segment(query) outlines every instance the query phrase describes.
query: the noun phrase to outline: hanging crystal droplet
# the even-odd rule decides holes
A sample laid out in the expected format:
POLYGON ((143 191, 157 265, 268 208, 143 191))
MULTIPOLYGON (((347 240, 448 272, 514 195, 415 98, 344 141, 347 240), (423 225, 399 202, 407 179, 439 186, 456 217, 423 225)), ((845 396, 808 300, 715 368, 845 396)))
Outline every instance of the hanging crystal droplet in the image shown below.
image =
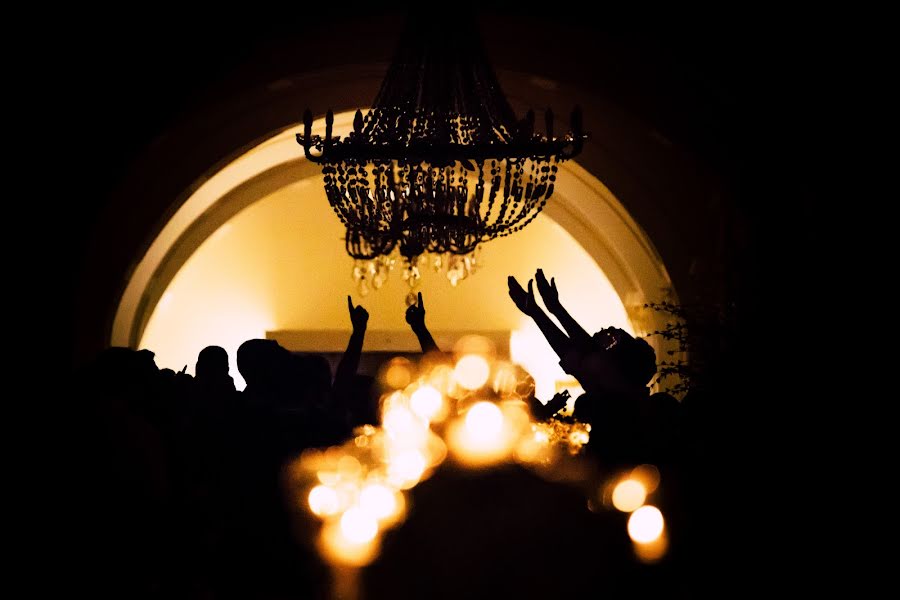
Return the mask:
POLYGON ((359 280, 358 285, 358 290, 360 295, 364 297, 368 295, 370 288, 368 281, 364 278, 359 280))
POLYGON ((459 256, 455 255, 450 257, 447 269, 447 277, 453 287, 457 286, 458 282, 466 278, 467 274, 464 259, 459 256))
POLYGON ((437 254, 433 256, 432 263, 432 267, 435 273, 439 273, 443 265, 443 258, 441 254, 437 254))
POLYGON ((407 282, 410 288, 415 288, 418 284, 421 277, 420 271, 418 266, 414 265, 409 268, 409 275, 407 279, 407 282))
POLYGON ((380 289, 387 280, 389 270, 384 261, 378 260, 375 265, 375 272, 372 278, 372 283, 375 290, 380 289))
POLYGON ((376 258, 378 265, 379 269, 383 268, 384 270, 389 271, 393 269, 397 260, 391 255, 383 255, 376 258))

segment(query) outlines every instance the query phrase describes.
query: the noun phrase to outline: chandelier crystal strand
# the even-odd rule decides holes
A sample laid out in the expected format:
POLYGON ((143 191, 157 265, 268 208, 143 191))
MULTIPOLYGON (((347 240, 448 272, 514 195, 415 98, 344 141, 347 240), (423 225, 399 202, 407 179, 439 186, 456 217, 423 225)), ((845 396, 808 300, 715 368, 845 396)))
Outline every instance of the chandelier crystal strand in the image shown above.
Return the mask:
POLYGON ((382 287, 397 261, 403 261, 403 278, 413 290, 427 268, 443 272, 453 287, 475 273, 481 261, 477 253, 484 242, 518 232, 536 218, 554 192, 559 162, 578 155, 585 139, 578 108, 572 112, 571 133, 555 137, 553 112, 546 110, 544 134, 535 131, 533 110, 517 121, 485 56, 478 36, 471 23, 449 31, 427 21, 412 19, 370 111, 356 113, 352 132, 344 139, 332 135, 334 115, 328 110, 324 137, 312 134, 312 114, 308 109, 304 115, 304 133, 296 135, 308 159, 321 164, 326 195, 335 213, 346 228, 345 249, 354 260, 353 276, 362 293, 382 287))

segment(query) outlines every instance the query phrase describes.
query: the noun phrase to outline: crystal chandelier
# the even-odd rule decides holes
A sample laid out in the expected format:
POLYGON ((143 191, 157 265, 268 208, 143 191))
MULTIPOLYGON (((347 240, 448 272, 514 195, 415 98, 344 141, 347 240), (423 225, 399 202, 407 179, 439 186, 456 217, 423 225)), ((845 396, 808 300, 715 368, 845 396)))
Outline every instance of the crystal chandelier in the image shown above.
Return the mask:
POLYGON ((519 121, 502 92, 473 25, 445 27, 419 19, 411 19, 371 109, 364 115, 358 109, 351 133, 344 138, 332 135, 333 111, 327 111, 324 136, 313 135, 311 110, 304 113, 304 132, 296 136, 309 160, 321 164, 327 199, 346 229, 346 250, 355 260, 353 274, 362 294, 380 287, 399 260, 404 262, 404 279, 415 288, 425 267, 444 271, 452 286, 476 271, 481 243, 519 231, 535 218, 553 193, 559 162, 578 155, 585 141, 579 108, 572 112, 570 133, 555 136, 553 112, 546 110, 544 133, 535 132, 533 110, 519 121))

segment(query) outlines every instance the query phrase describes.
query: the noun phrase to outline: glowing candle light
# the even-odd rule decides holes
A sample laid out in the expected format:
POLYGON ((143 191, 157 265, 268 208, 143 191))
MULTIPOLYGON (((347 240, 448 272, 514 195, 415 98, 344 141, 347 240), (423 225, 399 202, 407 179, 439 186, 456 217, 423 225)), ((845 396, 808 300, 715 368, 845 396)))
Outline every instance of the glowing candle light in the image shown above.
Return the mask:
POLYGON ((495 404, 488 402, 477 402, 467 413, 465 419, 465 430, 472 441, 476 442, 489 443, 496 438, 502 433, 503 425, 503 415, 501 411, 495 404))
POLYGON ((644 487, 640 482, 633 479, 627 479, 618 483, 613 491, 612 498, 613 505, 619 510, 623 512, 633 512, 642 506, 646 499, 646 491, 644 487))
POLYGON ((334 489, 328 486, 322 485, 317 485, 308 493, 308 503, 312 512, 318 516, 324 517, 333 515, 337 513, 340 507, 338 495, 334 489))
POLYGON ((654 506, 650 505, 646 505, 634 511, 629 518, 627 528, 629 535, 634 542, 641 544, 648 544, 653 542, 659 538, 662 534, 664 529, 664 519, 660 510, 654 506))
POLYGON ((487 381, 490 374, 490 368, 487 362, 483 357, 474 354, 464 356, 458 361, 454 370, 454 376, 458 383, 463 387, 470 390, 474 390, 483 386, 487 381))
POLYGON ((387 517, 395 511, 397 503, 391 490, 385 486, 380 484, 369 484, 363 488, 360 494, 360 508, 372 515, 377 519, 381 519, 387 517))
POLYGON ((436 389, 429 385, 423 385, 416 390, 411 396, 410 401, 410 406, 413 412, 423 420, 433 420, 442 412, 443 404, 443 399, 441 393, 436 389))
POLYGON ((372 541, 375 537, 378 531, 377 523, 374 517, 359 507, 352 507, 343 514, 340 520, 340 524, 341 532, 346 539, 355 544, 363 544, 372 541))

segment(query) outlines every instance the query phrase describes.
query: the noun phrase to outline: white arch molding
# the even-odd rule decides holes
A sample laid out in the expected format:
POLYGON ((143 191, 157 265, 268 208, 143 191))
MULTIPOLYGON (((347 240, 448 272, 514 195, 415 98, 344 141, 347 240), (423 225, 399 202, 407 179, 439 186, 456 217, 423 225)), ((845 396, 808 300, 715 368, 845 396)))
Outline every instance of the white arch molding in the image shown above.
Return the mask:
MULTIPOLYGON (((194 185, 192 192, 158 234, 131 274, 117 307, 110 338, 111 345, 137 347, 149 320, 167 287, 179 270, 201 244, 243 208, 287 186, 320 176, 319 166, 306 160, 294 137, 303 125, 297 124, 284 129, 194 185)), ((555 193, 542 212, 571 235, 600 267, 626 308, 634 331, 639 335, 663 326, 661 314, 640 309, 647 302, 677 299, 665 266, 650 240, 609 189, 573 160, 560 164, 555 193)), ((334 129, 335 135, 346 135, 352 129, 353 110, 335 115, 334 129)), ((319 119, 314 126, 318 130, 324 129, 324 121, 319 119)), ((659 353, 658 340, 651 339, 659 353)))

